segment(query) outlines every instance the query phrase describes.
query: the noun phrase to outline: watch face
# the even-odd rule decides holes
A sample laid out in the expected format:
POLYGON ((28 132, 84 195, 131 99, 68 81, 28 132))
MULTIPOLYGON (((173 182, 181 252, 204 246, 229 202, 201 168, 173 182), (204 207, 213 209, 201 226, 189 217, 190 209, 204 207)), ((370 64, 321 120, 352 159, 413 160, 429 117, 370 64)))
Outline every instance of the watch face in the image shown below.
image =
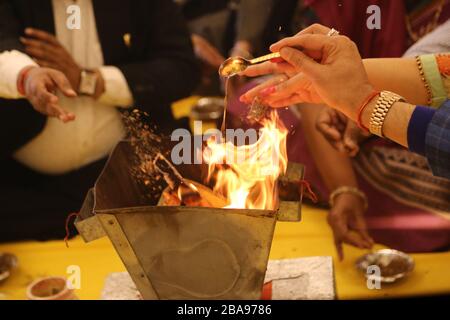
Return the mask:
POLYGON ((97 81, 98 77, 96 73, 94 72, 84 70, 81 74, 81 79, 80 84, 79 91, 81 94, 90 95, 94 95, 96 89, 97 81))

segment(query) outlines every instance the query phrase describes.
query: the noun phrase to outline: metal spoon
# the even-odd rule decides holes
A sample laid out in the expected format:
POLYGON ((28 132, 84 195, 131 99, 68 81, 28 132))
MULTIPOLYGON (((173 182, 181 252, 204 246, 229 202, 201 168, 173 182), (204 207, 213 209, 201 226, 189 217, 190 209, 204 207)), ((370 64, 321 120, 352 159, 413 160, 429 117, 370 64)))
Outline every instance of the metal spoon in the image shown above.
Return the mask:
POLYGON ((219 69, 219 75, 227 78, 235 75, 243 71, 248 67, 252 65, 264 62, 269 60, 281 58, 280 52, 276 52, 252 59, 248 60, 242 57, 237 56, 235 57, 231 57, 225 60, 222 64, 219 69))

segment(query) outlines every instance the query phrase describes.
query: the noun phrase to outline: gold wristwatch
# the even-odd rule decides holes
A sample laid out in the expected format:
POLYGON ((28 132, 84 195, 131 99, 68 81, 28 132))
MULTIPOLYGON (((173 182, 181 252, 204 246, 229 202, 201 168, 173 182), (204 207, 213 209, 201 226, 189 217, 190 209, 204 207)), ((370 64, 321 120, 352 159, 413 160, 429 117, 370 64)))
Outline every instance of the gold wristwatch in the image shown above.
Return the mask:
POLYGON ((81 95, 93 96, 95 93, 97 86, 98 79, 98 75, 95 71, 86 69, 81 71, 81 76, 78 91, 81 95))
POLYGON ((391 108, 394 103, 399 102, 405 102, 405 99, 399 95, 396 94, 389 91, 382 91, 378 99, 375 107, 370 118, 369 129, 371 133, 380 137, 383 137, 383 125, 387 114, 391 108))

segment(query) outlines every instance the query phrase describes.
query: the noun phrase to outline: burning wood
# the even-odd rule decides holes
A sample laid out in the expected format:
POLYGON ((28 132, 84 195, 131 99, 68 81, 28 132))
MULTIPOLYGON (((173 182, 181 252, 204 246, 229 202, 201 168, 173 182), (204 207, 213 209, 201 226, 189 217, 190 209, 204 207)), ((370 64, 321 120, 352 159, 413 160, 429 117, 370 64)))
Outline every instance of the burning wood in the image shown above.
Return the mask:
POLYGON ((163 192, 162 197, 163 200, 162 205, 173 206, 178 205, 204 207, 223 207, 227 205, 226 200, 215 194, 208 188, 199 184, 184 178, 182 176, 178 171, 162 154, 158 153, 153 163, 156 169, 163 177, 169 187, 163 192))
POLYGON ((157 171, 162 174, 164 179, 172 190, 177 190, 182 185, 186 185, 183 178, 176 168, 160 153, 157 153, 153 163, 157 171))

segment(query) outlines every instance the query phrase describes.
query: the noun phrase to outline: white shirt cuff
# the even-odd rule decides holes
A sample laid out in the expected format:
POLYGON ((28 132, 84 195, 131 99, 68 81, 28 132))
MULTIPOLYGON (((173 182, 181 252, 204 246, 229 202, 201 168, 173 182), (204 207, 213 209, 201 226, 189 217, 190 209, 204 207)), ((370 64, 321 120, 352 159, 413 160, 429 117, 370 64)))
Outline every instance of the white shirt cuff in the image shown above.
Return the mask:
POLYGON ((34 62, 28 55, 16 50, 11 51, 5 51, 0 54, 0 97, 8 99, 18 99, 24 97, 18 92, 17 83, 18 78, 20 71, 24 68, 28 66, 37 66, 36 62, 34 62))
POLYGON ((130 89, 124 75, 121 70, 116 67, 112 66, 101 66, 99 70, 104 80, 105 86, 105 92, 99 97, 98 101, 102 103, 114 106, 121 107, 131 107, 133 104, 133 97, 130 89))

